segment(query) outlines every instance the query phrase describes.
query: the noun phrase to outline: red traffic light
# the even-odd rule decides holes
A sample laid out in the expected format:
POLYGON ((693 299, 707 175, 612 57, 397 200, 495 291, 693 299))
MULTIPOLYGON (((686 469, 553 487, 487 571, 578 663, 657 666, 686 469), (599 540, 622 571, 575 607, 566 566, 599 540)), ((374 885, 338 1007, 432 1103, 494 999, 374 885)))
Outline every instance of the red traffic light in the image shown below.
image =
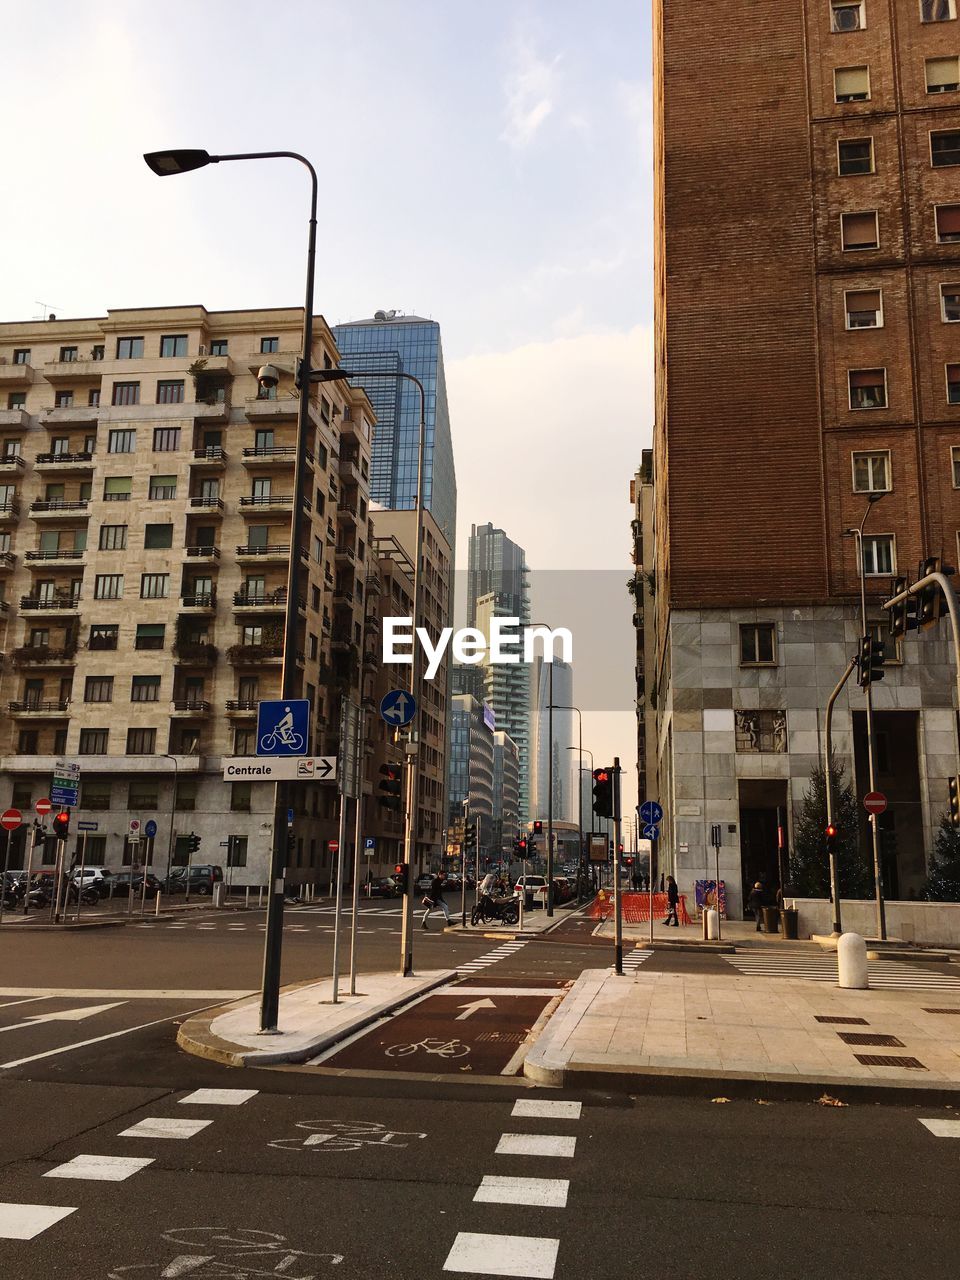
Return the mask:
POLYGON ((606 783, 609 779, 608 771, 601 769, 594 771, 594 779, 598 782, 606 783))
POLYGON ((60 839, 65 839, 69 833, 70 810, 61 810, 52 818, 52 829, 55 836, 60 839))
POLYGON ((828 824, 825 829, 825 833, 828 838, 833 838, 837 835, 837 830, 836 826, 832 824, 828 824))
POLYGON ((404 866, 403 862, 395 865, 394 870, 394 875, 397 877, 402 877, 404 874, 404 866))

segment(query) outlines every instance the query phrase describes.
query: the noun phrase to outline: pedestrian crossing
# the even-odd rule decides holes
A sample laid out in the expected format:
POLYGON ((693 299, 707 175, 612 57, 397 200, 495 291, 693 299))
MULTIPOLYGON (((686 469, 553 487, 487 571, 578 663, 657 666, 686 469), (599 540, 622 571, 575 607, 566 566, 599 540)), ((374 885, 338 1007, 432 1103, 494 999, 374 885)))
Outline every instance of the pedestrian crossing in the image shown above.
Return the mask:
POLYGON ((636 949, 624 955, 623 960, 623 967, 624 973, 631 973, 636 971, 653 953, 653 949, 636 949))
POLYGON ((526 940, 519 941, 507 941, 501 944, 493 950, 479 957, 458 966, 456 971, 459 975, 478 971, 512 956, 526 945, 526 940))
MULTIPOLYGON (((819 955, 796 952, 796 953, 745 954, 723 955, 722 958, 744 976, 761 976, 837 983, 838 978, 837 958, 834 954, 819 955)), ((904 961, 878 960, 868 962, 868 975, 870 987, 880 989, 943 990, 960 990, 960 975, 944 974, 924 969, 904 961)))

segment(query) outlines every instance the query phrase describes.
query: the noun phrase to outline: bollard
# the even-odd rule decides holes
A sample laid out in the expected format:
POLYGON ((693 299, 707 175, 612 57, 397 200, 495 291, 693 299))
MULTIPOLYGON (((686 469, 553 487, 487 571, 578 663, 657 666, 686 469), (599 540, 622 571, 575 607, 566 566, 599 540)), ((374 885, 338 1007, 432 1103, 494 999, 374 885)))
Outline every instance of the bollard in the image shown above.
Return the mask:
POLYGON ((708 918, 707 920, 708 913, 707 909, 704 909, 701 916, 702 930, 702 940, 708 940, 708 918))
POLYGON ((258 886, 258 908, 262 907, 263 886, 258 886))
POLYGON ((704 913, 705 917, 705 938, 708 940, 715 940, 719 938, 719 917, 716 909, 710 908, 704 913))
POLYGON ((837 949, 838 971, 838 984, 841 988, 858 989, 865 989, 869 987, 866 947, 864 938, 854 932, 845 932, 839 939, 837 949))
POLYGON ((155 897, 155 916, 159 916, 160 912, 161 903, 161 899, 162 895, 159 889, 155 897))

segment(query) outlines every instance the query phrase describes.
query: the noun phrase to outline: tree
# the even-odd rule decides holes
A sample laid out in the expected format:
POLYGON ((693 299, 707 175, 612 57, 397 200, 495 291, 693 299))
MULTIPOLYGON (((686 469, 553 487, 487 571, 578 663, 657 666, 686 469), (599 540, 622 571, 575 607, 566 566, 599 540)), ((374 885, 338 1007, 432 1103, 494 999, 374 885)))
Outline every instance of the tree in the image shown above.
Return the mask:
MULTIPOLYGON (((794 840, 790 858, 790 880, 797 897, 830 897, 829 861, 826 849, 826 792, 824 767, 819 763, 812 773, 794 825, 794 840)), ((833 822, 837 829, 836 847, 840 898, 868 898, 873 896, 874 881, 871 863, 860 848, 859 811, 852 786, 845 782, 845 768, 832 756, 830 762, 833 805, 833 822)))
POLYGON ((927 901, 960 902, 960 830, 953 827, 948 816, 944 814, 941 818, 940 825, 931 860, 928 878, 920 896, 927 901))

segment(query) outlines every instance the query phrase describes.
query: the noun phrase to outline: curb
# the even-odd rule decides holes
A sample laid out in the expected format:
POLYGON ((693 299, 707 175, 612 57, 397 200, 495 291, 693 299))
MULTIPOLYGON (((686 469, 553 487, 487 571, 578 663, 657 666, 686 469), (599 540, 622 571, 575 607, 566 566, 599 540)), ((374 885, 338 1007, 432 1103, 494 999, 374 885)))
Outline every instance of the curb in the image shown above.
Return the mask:
POLYGON ((41 933, 55 931, 81 931, 108 928, 125 927, 127 920, 111 920, 73 921, 64 921, 58 924, 49 923, 23 924, 16 926, 17 932, 41 933))
MULTIPOLYGON (((250 1067, 300 1063, 324 1051, 383 1017, 418 999, 428 992, 450 981, 456 974, 456 970, 447 970, 413 992, 407 992, 384 1001, 360 1014, 350 1023, 318 1036, 308 1044, 295 1049, 266 1052, 242 1048, 213 1034, 210 1028, 213 1021, 241 1001, 232 1001, 185 1021, 177 1031, 177 1047, 193 1055, 231 1067, 250 1067)), ((281 989, 281 995, 313 985, 315 979, 290 985, 281 989)))

